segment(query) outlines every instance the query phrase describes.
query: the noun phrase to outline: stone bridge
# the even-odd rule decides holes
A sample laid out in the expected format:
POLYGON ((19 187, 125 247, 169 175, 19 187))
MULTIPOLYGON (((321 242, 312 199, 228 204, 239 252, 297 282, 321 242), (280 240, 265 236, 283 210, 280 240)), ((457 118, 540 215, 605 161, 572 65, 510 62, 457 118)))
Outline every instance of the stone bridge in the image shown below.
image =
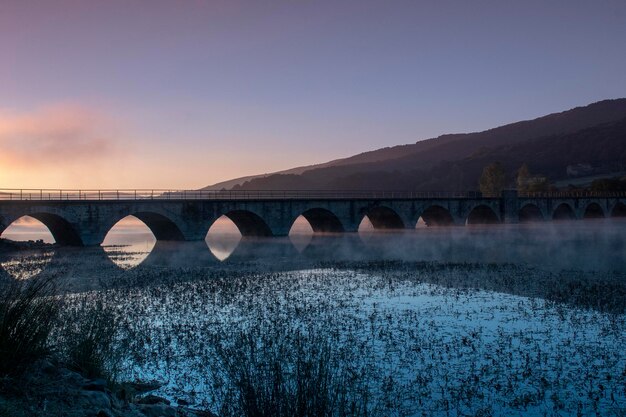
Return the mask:
POLYGON ((231 219, 244 236, 286 236, 299 215, 307 219, 315 233, 332 232, 356 232, 365 215, 376 229, 414 229, 420 217, 427 226, 462 226, 466 225, 615 217, 626 217, 626 194, 561 193, 553 194, 520 195, 515 191, 504 191, 501 197, 482 197, 479 193, 453 194, 423 193, 386 193, 248 192, 212 192, 174 191, 145 193, 112 191, 72 192, 39 190, 35 192, 0 192, 0 233, 20 217, 28 215, 47 225, 58 245, 100 245, 109 231, 119 221, 129 215, 135 216, 148 226, 158 241, 176 240, 197 241, 203 240, 212 224, 223 215, 231 219))

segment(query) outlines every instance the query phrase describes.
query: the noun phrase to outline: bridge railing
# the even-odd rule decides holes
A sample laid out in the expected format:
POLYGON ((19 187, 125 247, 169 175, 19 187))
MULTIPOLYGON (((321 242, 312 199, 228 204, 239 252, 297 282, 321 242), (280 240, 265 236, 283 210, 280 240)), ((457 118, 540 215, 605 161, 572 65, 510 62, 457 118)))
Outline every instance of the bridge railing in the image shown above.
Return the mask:
POLYGON ((440 192, 384 191, 363 191, 353 190, 341 191, 309 190, 186 190, 148 189, 93 190, 41 189, 0 189, 0 200, 53 201, 88 201, 111 200, 260 200, 283 199, 394 199, 433 198, 481 198, 481 192, 440 192))
POLYGON ((525 198, 626 198, 626 191, 601 191, 579 190, 569 190, 567 191, 534 192, 518 192, 518 197, 525 198))
MULTIPOLYGON (((461 199, 483 198, 482 194, 476 191, 464 192, 383 191, 367 191, 351 190, 337 191, 315 190, 178 190, 156 189, 84 190, 52 189, 0 189, 0 200, 53 201, 88 201, 111 200, 237 200, 334 199, 448 199, 454 198, 461 199)), ((524 198, 626 198, 626 191, 565 191, 561 192, 519 192, 517 197, 524 198)))

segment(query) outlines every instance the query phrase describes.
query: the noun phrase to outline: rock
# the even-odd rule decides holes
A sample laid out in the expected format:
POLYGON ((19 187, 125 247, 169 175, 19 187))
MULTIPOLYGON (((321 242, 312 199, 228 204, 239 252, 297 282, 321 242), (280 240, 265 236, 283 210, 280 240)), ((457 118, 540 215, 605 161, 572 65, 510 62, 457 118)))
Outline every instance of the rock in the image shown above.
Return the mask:
POLYGON ((116 391, 115 395, 119 401, 126 402, 130 402, 133 398, 134 394, 134 390, 123 385, 122 386, 122 387, 116 391))
POLYGON ((90 381, 82 386, 82 389, 88 391, 96 391, 105 392, 108 385, 106 380, 102 379, 96 379, 90 381))
POLYGON ((184 406, 189 406, 190 404, 189 402, 181 398, 177 398, 176 401, 177 405, 184 406))
POLYGON ((182 409, 188 414, 185 414, 191 417, 218 417, 218 416, 209 411, 194 410, 188 409, 182 409))
POLYGON ((176 409, 167 405, 161 404, 157 404, 151 405, 141 404, 138 409, 147 417, 176 417, 177 413, 176 409))
POLYGON ((82 391, 81 396, 85 403, 86 402, 89 408, 101 410, 107 410, 111 409, 111 401, 109 397, 106 393, 99 391, 82 391))
POLYGON ((40 368, 42 372, 48 375, 52 375, 57 373, 58 371, 57 366, 54 365, 51 361, 47 360, 43 360, 41 363, 40 368))
POLYGON ((128 404, 128 407, 123 410, 122 409, 123 413, 122 416, 127 417, 145 417, 145 416, 139 409, 135 404, 128 404))
POLYGON ((154 395, 148 395, 146 396, 141 398, 136 401, 139 404, 144 404, 148 405, 161 404, 170 405, 170 401, 164 398, 154 395))
POLYGON ((123 401, 128 402, 132 402, 136 397, 159 388, 164 384, 156 381, 141 382, 143 381, 137 381, 135 382, 125 382, 120 385, 118 390, 116 390, 116 394, 117 398, 123 401))
POLYGON ((125 403, 127 403, 126 401, 122 400, 115 395, 109 391, 107 389, 106 393, 108 394, 111 401, 111 406, 113 410, 118 410, 124 407, 125 403))
POLYGON ((85 384, 89 381, 82 377, 79 373, 63 368, 59 369, 59 374, 63 380, 63 385, 73 385, 79 387, 85 384))
POLYGON ((136 392, 140 393, 144 393, 152 391, 160 388, 164 384, 157 381, 134 381, 136 382, 127 383, 126 385, 133 389, 136 392))

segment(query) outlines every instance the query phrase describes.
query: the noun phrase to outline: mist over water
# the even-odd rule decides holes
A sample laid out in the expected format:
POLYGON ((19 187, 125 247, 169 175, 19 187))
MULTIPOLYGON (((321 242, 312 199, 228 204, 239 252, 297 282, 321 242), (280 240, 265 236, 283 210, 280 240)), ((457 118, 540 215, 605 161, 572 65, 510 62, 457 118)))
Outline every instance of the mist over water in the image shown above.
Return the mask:
MULTIPOLYGON (((603 219, 515 224, 428 227, 419 223, 415 230, 375 230, 366 217, 357 233, 314 233, 308 222, 302 216, 295 222, 288 237, 242 237, 234 223, 225 217, 215 222, 207 233, 205 242, 157 242, 150 230, 139 219, 129 216, 115 225, 107 235, 102 245, 103 250, 115 264, 126 270, 147 261, 152 264, 166 265, 170 262, 183 263, 187 266, 209 266, 232 262, 253 261, 259 264, 288 261, 296 265, 299 261, 306 265, 312 262, 387 260, 481 263, 510 263, 550 270, 626 271, 626 219, 603 219)), ((8 228, 1 237, 9 239, 54 241, 46 227, 34 219, 24 219, 8 228)))
MULTIPOLYGON (((622 220, 589 220, 580 221, 507 225, 479 225, 460 227, 421 228, 399 234, 374 232, 360 234, 366 248, 366 257, 420 261, 494 263, 513 263, 553 270, 566 269, 626 271, 626 222, 622 220)), ((346 256, 353 255, 349 251, 346 256)))

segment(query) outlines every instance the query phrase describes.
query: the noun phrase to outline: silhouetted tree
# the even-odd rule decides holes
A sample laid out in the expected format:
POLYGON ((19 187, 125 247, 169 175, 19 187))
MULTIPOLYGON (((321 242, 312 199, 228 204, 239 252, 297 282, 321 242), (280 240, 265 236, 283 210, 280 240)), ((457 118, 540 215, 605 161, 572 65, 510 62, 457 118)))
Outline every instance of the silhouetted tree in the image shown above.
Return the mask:
POLYGON ((526 188, 527 191, 534 192, 546 192, 552 190, 554 187, 550 183, 549 179, 545 176, 535 176, 530 178, 526 188))
POLYGON ((505 172, 501 164, 496 162, 489 165, 484 168, 479 182, 480 191, 486 196, 500 196, 503 189, 504 189, 506 182, 506 177, 505 172))
POLYGON ((530 172, 527 164, 525 162, 519 169, 517 173, 517 187, 518 191, 526 191, 528 190, 528 186, 530 179, 530 172))
POLYGON ((621 179, 617 178, 605 178, 601 179, 597 179, 592 182, 589 188, 593 191, 626 191, 626 179, 624 178, 621 179))

